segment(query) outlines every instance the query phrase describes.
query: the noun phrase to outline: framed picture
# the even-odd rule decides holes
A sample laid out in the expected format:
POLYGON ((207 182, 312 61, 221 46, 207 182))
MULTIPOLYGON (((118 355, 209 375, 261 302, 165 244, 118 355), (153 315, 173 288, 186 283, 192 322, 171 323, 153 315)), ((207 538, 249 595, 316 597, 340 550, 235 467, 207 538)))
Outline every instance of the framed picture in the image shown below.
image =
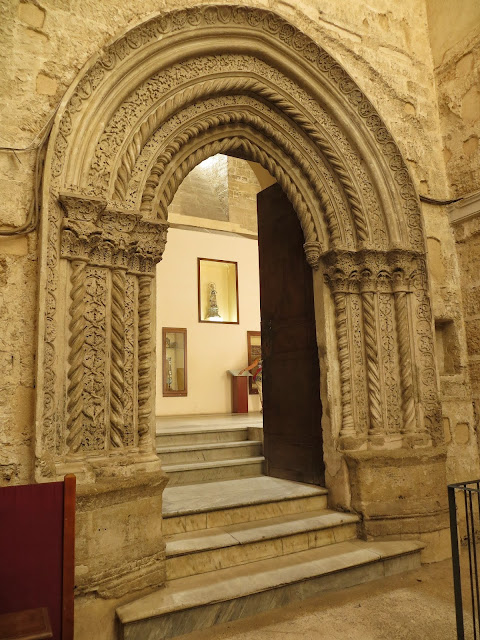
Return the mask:
POLYGON ((202 258, 198 258, 198 310, 199 322, 212 323, 239 324, 238 276, 237 262, 202 258))
MULTIPOLYGON (((247 343, 248 365, 251 365, 257 358, 261 358, 261 331, 247 331, 247 343)), ((252 376, 249 379, 249 394, 252 395, 258 394, 258 391, 255 385, 252 376)))
POLYGON ((174 328, 162 327, 163 374, 163 396, 187 396, 187 330, 184 328, 174 328))

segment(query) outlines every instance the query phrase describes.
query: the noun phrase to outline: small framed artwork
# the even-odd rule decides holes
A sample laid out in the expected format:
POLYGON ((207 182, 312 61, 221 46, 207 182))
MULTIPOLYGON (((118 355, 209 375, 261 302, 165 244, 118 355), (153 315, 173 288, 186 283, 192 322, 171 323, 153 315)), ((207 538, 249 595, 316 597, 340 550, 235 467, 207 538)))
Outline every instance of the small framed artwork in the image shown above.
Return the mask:
POLYGON ((199 322, 212 323, 239 324, 238 276, 237 262, 202 258, 198 258, 198 310, 199 322))
MULTIPOLYGON (((257 358, 261 359, 261 331, 247 331, 247 343, 248 365, 249 367, 257 358)), ((258 394, 257 386, 254 384, 253 377, 249 377, 249 394, 252 395, 258 394)), ((255 372, 253 370, 252 374, 255 372)))
POLYGON ((184 328, 174 328, 162 327, 162 334, 163 366, 163 396, 187 396, 187 330, 184 328))

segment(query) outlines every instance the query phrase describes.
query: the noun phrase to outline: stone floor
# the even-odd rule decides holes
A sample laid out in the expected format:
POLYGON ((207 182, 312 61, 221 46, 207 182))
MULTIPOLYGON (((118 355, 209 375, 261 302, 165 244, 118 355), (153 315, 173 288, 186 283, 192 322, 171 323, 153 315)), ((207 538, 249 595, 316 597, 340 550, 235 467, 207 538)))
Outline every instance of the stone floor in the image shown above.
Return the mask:
POLYGON ((223 624, 207 630, 182 636, 186 640, 357 640, 452 640, 456 638, 451 564, 449 560, 429 565, 424 565, 421 569, 350 588, 339 592, 331 592, 315 598, 239 621, 223 624))

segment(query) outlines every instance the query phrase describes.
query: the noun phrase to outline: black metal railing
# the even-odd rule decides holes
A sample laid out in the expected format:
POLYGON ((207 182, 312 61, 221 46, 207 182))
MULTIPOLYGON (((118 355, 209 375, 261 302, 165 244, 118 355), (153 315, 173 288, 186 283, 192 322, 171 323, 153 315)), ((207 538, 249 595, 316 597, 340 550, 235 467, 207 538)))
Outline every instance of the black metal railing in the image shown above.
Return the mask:
POLYGON ((480 480, 465 482, 448 485, 448 491, 452 553, 453 574, 457 635, 458 640, 480 640, 480 600, 479 581, 480 551, 477 547, 477 543, 480 539, 480 480), (461 554, 461 546, 465 546, 465 551, 461 554))

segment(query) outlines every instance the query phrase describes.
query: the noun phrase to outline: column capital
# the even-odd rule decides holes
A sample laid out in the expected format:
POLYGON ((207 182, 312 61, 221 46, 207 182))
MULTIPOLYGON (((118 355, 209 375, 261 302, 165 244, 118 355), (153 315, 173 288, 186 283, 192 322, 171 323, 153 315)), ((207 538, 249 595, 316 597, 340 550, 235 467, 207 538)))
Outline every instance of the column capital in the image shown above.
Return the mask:
POLYGON ((136 273, 148 273, 153 275, 155 266, 162 258, 165 246, 168 222, 145 220, 140 213, 107 207, 107 202, 100 198, 69 192, 62 192, 58 197, 65 213, 61 228, 61 256, 69 260, 81 259, 99 266, 124 269, 136 273))

